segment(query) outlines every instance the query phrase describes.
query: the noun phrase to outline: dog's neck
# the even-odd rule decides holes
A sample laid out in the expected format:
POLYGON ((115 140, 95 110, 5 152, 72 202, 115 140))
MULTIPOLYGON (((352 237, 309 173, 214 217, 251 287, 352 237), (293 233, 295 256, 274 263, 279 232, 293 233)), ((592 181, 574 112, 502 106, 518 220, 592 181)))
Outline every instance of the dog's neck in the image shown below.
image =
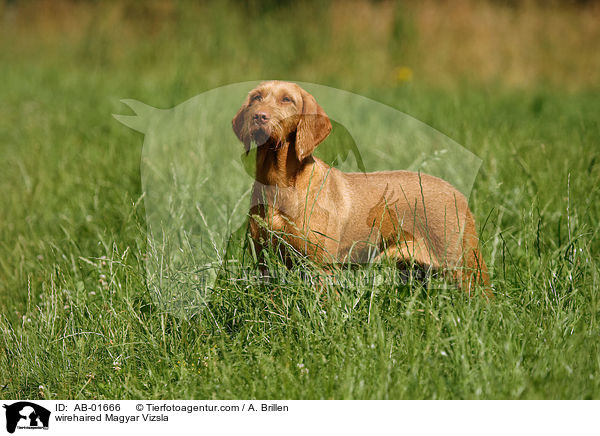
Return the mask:
POLYGON ((270 142, 265 143, 257 148, 256 161, 256 181, 264 185, 283 187, 291 187, 295 186, 296 180, 303 172, 310 171, 315 162, 312 156, 309 156, 301 162, 298 160, 295 149, 295 144, 293 140, 288 140, 277 145, 270 142))

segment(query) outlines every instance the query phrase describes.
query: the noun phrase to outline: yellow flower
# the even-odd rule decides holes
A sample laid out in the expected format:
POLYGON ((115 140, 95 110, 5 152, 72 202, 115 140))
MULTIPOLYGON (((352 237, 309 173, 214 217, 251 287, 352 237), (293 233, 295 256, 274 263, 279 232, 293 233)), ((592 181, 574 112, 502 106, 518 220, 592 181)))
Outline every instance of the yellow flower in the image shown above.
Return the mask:
POLYGON ((398 67, 396 71, 396 80, 401 83, 407 82, 412 80, 413 76, 413 71, 411 68, 404 66, 400 67, 398 67))

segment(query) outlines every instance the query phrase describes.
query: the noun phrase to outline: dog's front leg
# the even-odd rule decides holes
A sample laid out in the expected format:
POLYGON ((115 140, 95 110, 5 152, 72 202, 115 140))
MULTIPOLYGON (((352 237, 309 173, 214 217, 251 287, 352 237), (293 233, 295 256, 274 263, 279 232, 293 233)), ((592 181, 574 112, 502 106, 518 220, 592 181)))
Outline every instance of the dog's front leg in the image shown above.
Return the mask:
POLYGON ((249 225, 250 239, 250 247, 253 257, 257 263, 260 281, 270 282, 270 275, 265 254, 267 233, 264 228, 264 224, 260 224, 265 212, 263 205, 258 205, 251 208, 250 213, 249 225))

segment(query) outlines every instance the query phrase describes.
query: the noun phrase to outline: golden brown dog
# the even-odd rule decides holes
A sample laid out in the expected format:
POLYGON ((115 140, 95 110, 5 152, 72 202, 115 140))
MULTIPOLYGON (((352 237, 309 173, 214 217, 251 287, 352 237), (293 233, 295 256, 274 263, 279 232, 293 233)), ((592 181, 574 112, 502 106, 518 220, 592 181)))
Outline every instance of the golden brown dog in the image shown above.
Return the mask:
POLYGON ((447 182, 429 175, 405 171, 387 171, 368 173, 345 173, 333 168, 311 154, 328 135, 332 128, 329 118, 311 95, 294 83, 270 81, 261 84, 250 92, 232 123, 234 131, 248 152, 253 141, 257 144, 255 182, 250 213, 250 229, 252 238, 259 247, 274 243, 274 233, 296 250, 322 264, 366 262, 384 257, 393 258, 398 264, 413 262, 423 267, 449 272, 463 289, 471 295, 476 282, 484 285, 486 295, 491 295, 487 268, 480 253, 474 220, 465 197, 447 182))

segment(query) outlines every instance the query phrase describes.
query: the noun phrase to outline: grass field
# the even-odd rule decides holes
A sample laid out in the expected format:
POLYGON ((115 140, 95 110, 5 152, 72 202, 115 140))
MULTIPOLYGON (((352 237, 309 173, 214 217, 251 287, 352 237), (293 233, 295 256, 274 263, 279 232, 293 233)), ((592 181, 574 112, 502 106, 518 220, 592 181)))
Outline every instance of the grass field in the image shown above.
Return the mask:
MULTIPOLYGON (((46 5, 46 16, 27 4, 3 7, 0 51, 0 398, 39 399, 183 398, 206 399, 263 398, 308 399, 511 399, 600 398, 600 247, 598 233, 600 226, 600 93, 594 40, 575 53, 578 37, 568 33, 556 50, 556 74, 539 65, 520 74, 518 57, 512 60, 508 81, 499 74, 477 70, 478 57, 467 74, 464 65, 440 79, 433 60, 419 61, 418 50, 432 37, 418 27, 436 14, 421 10, 397 14, 389 34, 378 28, 359 40, 336 30, 336 13, 317 14, 307 5, 254 11, 234 8, 231 4, 196 7, 166 2, 164 9, 116 4, 102 9, 94 3, 46 5), (484 255, 492 273, 496 300, 469 299, 456 290, 429 291, 420 287, 361 284, 338 288, 340 298, 319 302, 313 289, 294 274, 286 284, 219 288, 203 315, 187 321, 159 310, 146 288, 144 261, 147 255, 144 200, 140 179, 140 159, 143 136, 120 125, 110 114, 125 112, 118 99, 135 98, 166 109, 209 89, 228 83, 265 78, 312 81, 353 91, 395 107, 441 131, 484 159, 470 201, 481 231, 484 255), (409 65, 414 73, 410 81, 397 77, 396 67, 409 65)), ((552 18, 570 30, 585 12, 555 10, 552 18)), ((367 21, 379 17, 377 7, 361 1, 367 21)), ((585 19, 581 31, 597 38, 600 32, 585 19)), ((542 44, 539 39, 522 38, 523 44, 542 44)), ((522 16, 534 21, 535 13, 528 9, 522 16)))

